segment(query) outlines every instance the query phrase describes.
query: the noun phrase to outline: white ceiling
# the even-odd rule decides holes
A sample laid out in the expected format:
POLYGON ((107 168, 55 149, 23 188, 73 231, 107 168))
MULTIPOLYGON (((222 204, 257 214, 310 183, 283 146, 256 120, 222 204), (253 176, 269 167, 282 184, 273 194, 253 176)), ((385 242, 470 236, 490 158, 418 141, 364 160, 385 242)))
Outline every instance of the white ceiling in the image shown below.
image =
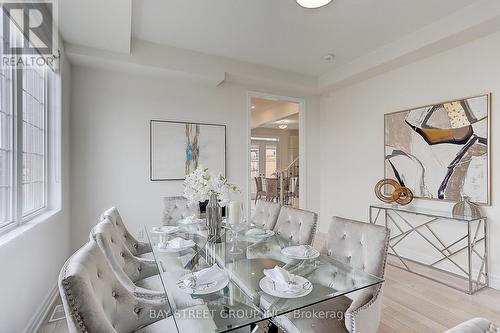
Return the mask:
POLYGON ((58 18, 59 29, 65 42, 111 51, 123 53, 129 53, 131 42, 131 29, 132 7, 131 0, 58 0, 59 8, 58 18))
POLYGON ((278 129, 281 124, 285 124, 288 126, 285 130, 298 130, 299 128, 299 113, 296 113, 292 115, 260 126, 259 127, 267 128, 278 129))
MULTIPOLYGON (((313 75, 319 75, 331 69, 332 63, 322 59, 326 53, 335 53, 335 65, 344 64, 382 46, 402 38, 406 35, 437 21, 459 9, 478 1, 476 0, 334 0, 331 5, 315 10, 309 10, 299 7, 294 0, 132 0, 132 37, 153 42, 273 67, 289 71, 313 75)), ((73 31, 70 35, 73 43, 79 44, 77 34, 73 31)), ((91 20, 85 20, 90 27, 95 23, 91 20)), ((68 24, 64 24, 63 30, 68 29, 68 24)))
POLYGON ((298 129, 299 116, 299 105, 296 103, 287 101, 253 97, 251 100, 251 128, 278 128, 279 125, 284 123, 288 125, 288 129, 298 129))

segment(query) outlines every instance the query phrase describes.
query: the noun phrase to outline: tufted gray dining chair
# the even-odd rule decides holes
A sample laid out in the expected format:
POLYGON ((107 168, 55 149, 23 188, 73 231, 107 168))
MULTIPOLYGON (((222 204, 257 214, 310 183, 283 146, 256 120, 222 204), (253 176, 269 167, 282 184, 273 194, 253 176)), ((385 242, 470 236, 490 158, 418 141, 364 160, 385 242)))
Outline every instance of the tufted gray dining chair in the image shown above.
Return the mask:
POLYGON ((458 325, 455 327, 444 332, 447 333, 491 333, 500 332, 499 328, 497 327, 487 319, 483 318, 474 318, 458 325))
MULTIPOLYGON (((284 315, 275 318, 275 323, 287 333, 310 332, 326 332, 376 333, 379 325, 382 304, 383 284, 354 293, 349 296, 338 297, 329 301, 323 302, 301 311, 318 310, 340 312, 344 314, 344 318, 315 319, 302 316, 284 315)), ((382 278, 384 277, 389 240, 390 230, 384 227, 357 221, 334 217, 329 230, 326 246, 321 252, 331 257, 354 268, 382 278)), ((349 282, 350 276, 342 276, 333 272, 322 271, 321 266, 313 275, 308 277, 312 282, 328 286, 333 286, 349 282)))
POLYGON ((157 332, 177 332, 171 314, 167 299, 146 299, 138 297, 128 288, 121 283, 110 268, 102 252, 94 241, 90 241, 69 258, 61 270, 58 281, 58 285, 66 315, 69 332, 108 333, 150 332, 152 331, 147 327, 152 324, 157 332), (152 316, 151 313, 162 313, 163 316, 152 316), (168 318, 160 321, 158 319, 168 317, 168 318))
POLYGON ((165 297, 161 283, 157 266, 154 260, 145 259, 136 257, 132 254, 121 240, 117 229, 113 225, 109 218, 105 218, 92 229, 90 236, 98 245, 112 270, 120 281, 125 285, 140 287, 135 292, 140 293, 142 297, 165 297))
POLYGON ((255 210, 251 218, 251 223, 257 227, 272 230, 276 223, 280 210, 280 206, 279 204, 262 200, 257 200, 255 210))
POLYGON ((280 210, 274 230, 278 236, 288 239, 294 244, 307 245, 305 244, 312 245, 316 231, 317 221, 318 217, 316 213, 287 206, 282 206, 280 210))
POLYGON ((104 212, 101 216, 101 220, 104 220, 105 218, 109 218, 114 226, 117 230, 122 241, 127 247, 134 256, 140 256, 148 258, 152 258, 152 251, 151 247, 149 243, 141 242, 135 239, 130 233, 123 222, 122 218, 118 211, 116 207, 112 207, 104 212))
POLYGON ((189 216, 193 216, 199 217, 200 211, 199 204, 190 204, 186 198, 182 196, 174 196, 170 197, 163 197, 163 214, 162 221, 163 225, 177 225, 180 220, 185 218, 189 216))

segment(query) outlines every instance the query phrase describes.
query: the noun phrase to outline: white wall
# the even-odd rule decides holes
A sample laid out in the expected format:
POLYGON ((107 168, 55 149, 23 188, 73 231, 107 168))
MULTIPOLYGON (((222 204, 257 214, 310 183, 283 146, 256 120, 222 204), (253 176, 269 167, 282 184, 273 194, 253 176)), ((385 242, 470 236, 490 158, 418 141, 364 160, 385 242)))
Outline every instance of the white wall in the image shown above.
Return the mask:
POLYGON ((60 204, 62 208, 43 221, 37 220, 32 221, 0 237, 0 262, 2 266, 0 277, 0 332, 20 332, 31 327, 32 320, 40 309, 41 305, 46 302, 57 283, 59 271, 70 254, 69 183, 69 117, 70 65, 64 61, 61 67, 62 77, 62 151, 62 200, 60 204))
MULTIPOLYGON (((323 96, 321 100, 321 139, 322 145, 321 168, 321 231, 326 232, 331 216, 336 215, 368 221, 368 205, 378 202, 373 192, 373 185, 384 176, 383 146, 384 142, 383 125, 383 114, 391 112, 447 100, 488 92, 492 92, 492 129, 491 140, 492 206, 485 209, 489 219, 490 263, 492 283, 499 289, 500 283, 500 206, 496 198, 500 185, 495 179, 500 169, 499 138, 496 134, 500 129, 496 114, 500 107, 500 64, 497 57, 500 53, 500 34, 498 33, 423 60, 323 96)), ((440 203, 437 208, 450 209, 449 205, 440 203)), ((424 201, 416 201, 416 205, 423 205, 424 201)), ((425 204, 437 204, 425 200, 425 204)))
MULTIPOLYGON (((131 232, 137 234, 144 224, 158 224, 161 220, 161 197, 182 194, 182 181, 154 182, 149 181, 149 119, 156 119, 207 122, 227 125, 227 176, 241 188, 243 195, 247 193, 246 166, 247 149, 246 144, 247 121, 246 117, 247 89, 258 89, 258 87, 244 87, 225 83, 217 87, 183 80, 108 71, 86 67, 74 66, 72 72, 72 119, 71 123, 72 139, 71 151, 72 173, 72 245, 75 250, 88 239, 89 232, 96 223, 101 212, 114 205, 118 208, 131 232)), ((307 99, 307 112, 316 117, 319 113, 319 98, 307 99)), ((319 209, 318 200, 311 196, 311 209, 319 209)), ((309 191, 318 194, 316 181, 311 181, 309 191)), ((312 157, 315 151, 312 147, 310 151, 312 157)), ((314 135, 309 144, 314 143, 314 135)), ((273 93, 287 94, 281 91, 273 93)), ((314 166, 309 171, 315 172, 314 166)), ((309 125, 315 124, 313 119, 309 125)))

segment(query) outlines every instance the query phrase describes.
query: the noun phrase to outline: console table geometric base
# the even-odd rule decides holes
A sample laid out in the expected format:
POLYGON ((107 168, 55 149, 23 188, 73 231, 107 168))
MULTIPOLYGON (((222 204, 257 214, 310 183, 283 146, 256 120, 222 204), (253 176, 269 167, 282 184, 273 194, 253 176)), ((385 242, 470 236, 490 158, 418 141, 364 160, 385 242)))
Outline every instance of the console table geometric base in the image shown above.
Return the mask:
POLYGON ((372 223, 384 225, 391 230, 388 264, 397 267, 470 294, 488 286, 487 229, 487 217, 471 218, 454 216, 450 213, 404 206, 384 205, 371 205, 370 210, 370 222, 372 223), (432 254, 432 259, 411 258, 410 255, 405 255, 401 252, 409 252, 404 243, 411 239, 414 242, 420 242, 425 245, 432 254))

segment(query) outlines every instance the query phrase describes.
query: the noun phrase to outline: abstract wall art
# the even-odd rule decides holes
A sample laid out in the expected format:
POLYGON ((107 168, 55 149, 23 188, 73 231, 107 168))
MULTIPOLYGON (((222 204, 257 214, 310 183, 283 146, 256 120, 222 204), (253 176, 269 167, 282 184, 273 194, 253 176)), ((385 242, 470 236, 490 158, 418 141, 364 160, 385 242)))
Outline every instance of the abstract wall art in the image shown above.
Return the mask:
POLYGON ((215 172, 221 172, 225 177, 226 151, 226 125, 220 125, 156 120, 150 120, 150 179, 153 181, 176 180, 184 180, 187 175, 201 165, 215 172))
POLYGON ((459 201, 468 196, 471 201, 485 205, 490 205, 490 137, 490 94, 476 96, 392 113, 384 115, 385 131, 385 177, 397 179, 401 185, 410 189, 415 197, 451 201, 459 201))

